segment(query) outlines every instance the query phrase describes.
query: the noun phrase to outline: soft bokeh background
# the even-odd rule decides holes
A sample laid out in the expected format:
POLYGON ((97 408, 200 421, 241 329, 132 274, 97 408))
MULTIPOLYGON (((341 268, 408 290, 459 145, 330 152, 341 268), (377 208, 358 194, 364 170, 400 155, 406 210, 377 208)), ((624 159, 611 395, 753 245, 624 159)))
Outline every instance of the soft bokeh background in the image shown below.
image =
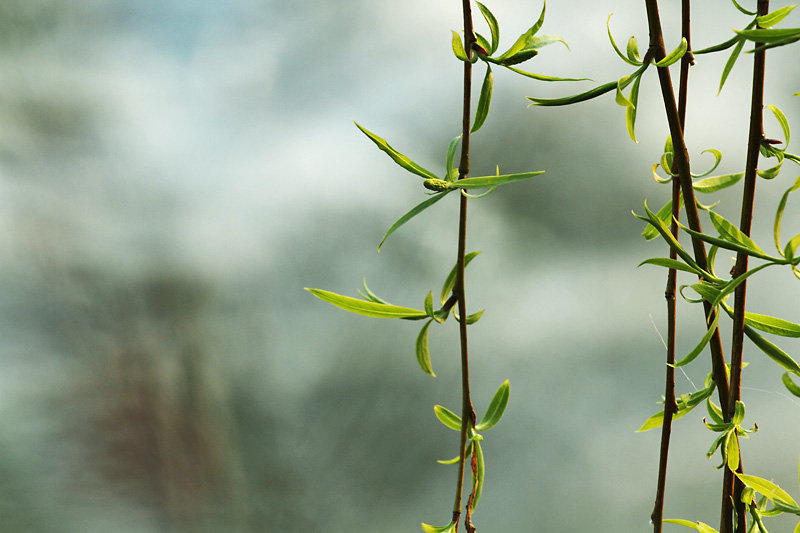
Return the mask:
MULTIPOLYGON (((4 0, 0 5, 0 268, 4 296, 0 313, 0 530, 17 532, 418 531, 420 521, 447 522, 456 471, 434 462, 455 455, 457 437, 434 420, 432 404, 459 405, 457 333, 453 323, 431 332, 435 381, 418 370, 412 351, 418 323, 371 320, 332 309, 301 290, 308 285, 352 295, 365 275, 374 290, 395 302, 418 307, 428 290, 436 290, 455 259, 455 202, 440 204, 392 237, 379 256, 375 246, 388 225, 423 196, 419 181, 395 166, 354 128, 354 118, 430 169, 441 169, 446 144, 460 129, 460 66, 450 51, 450 30, 460 27, 460 2, 208 0, 4 0)), ((650 178, 650 164, 660 155, 666 129, 654 74, 642 83, 637 146, 627 139, 622 110, 608 97, 566 109, 527 109, 523 95, 554 96, 586 90, 591 83, 545 85, 497 70, 492 114, 473 144, 476 174, 546 169, 548 174, 471 204, 469 247, 485 252, 470 267, 468 304, 488 311, 471 333, 475 403, 482 410, 500 382, 511 377, 511 402, 503 422, 486 435, 487 484, 476 520, 482 531, 647 531, 655 486, 659 433, 634 434, 663 393, 664 271, 634 266, 646 257, 666 254, 664 245, 640 239, 641 224, 629 214, 647 198, 658 207, 669 193, 650 178)), ((573 50, 553 45, 525 67, 536 72, 609 81, 629 72, 608 47, 604 21, 609 13, 619 43, 635 32, 646 43, 641 1, 552 2, 543 32, 562 34, 573 50)), ((748 346, 744 398, 761 431, 742 446, 746 470, 774 479, 796 496, 800 433, 800 402, 783 392, 778 368, 748 346)), ((714 146, 726 153, 720 172, 738 172, 744 160, 750 55, 737 65, 722 96, 714 96, 726 55, 700 58, 692 73, 693 88, 687 136, 698 168, 712 158, 699 151, 714 146)), ((675 426, 666 515, 717 523, 719 476, 704 453, 713 438, 693 412, 675 426)), ((751 282, 752 309, 800 321, 800 284, 787 271, 774 271, 751 282)), ((767 101, 781 107, 799 128, 797 47, 770 53, 767 101)), ((697 2, 695 47, 721 42, 747 21, 730 6, 697 2)), ((540 2, 492 2, 506 47, 538 17, 540 2)), ((791 169, 772 182, 759 181, 757 238, 768 246, 775 205, 797 170, 791 169)), ((688 352, 703 331, 699 308, 681 303, 680 352, 688 352)), ((691 392, 709 370, 705 357, 679 376, 679 392, 691 392)), ((783 224, 788 236, 800 229, 799 199, 792 199, 783 224)), ((663 3, 665 26, 675 46, 675 6, 663 3)), ((720 211, 736 219, 736 194, 723 194, 720 211)), ((800 344, 784 339, 782 345, 798 356, 800 344)), ((767 135, 781 136, 773 120, 767 135)))

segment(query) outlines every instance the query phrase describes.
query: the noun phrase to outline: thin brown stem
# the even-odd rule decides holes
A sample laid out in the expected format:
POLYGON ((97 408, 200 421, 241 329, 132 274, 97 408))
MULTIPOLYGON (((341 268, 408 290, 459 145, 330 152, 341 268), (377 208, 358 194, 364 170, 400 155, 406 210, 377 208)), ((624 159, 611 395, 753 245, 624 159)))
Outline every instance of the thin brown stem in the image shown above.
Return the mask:
MULTIPOLYGON (((691 179, 689 159, 668 67, 659 67, 658 72, 661 91, 673 145, 675 169, 677 171, 689 227, 696 231, 701 231, 700 220, 691 179)), ((712 375, 717 387, 721 405, 728 405, 729 388, 721 339, 718 328, 716 329, 709 344, 712 356, 712 375)), ((666 56, 664 46, 657 0, 645 0, 650 34, 650 47, 657 61, 666 56)), ((702 240, 692 236, 692 242, 695 260, 702 269, 707 269, 707 256, 705 246, 702 240)), ((704 308, 707 325, 712 323, 716 313, 709 303, 705 301, 704 308)))
MULTIPOLYGON (((755 51, 751 99, 749 136, 745 170, 743 198, 741 207, 740 230, 747 235, 751 233, 758 161, 761 143, 764 137, 763 126, 763 101, 765 78, 765 50, 755 51)), ((746 305, 746 280, 735 289, 731 360, 730 394, 726 414, 732 415, 737 401, 741 399, 741 380, 745 309, 746 305)), ((741 500, 741 493, 743 486, 740 481, 734 479, 733 473, 726 468, 726 472, 735 484, 732 488, 728 483, 723 488, 723 496, 732 493, 739 519, 736 531, 745 531, 745 507, 741 500)), ((742 276, 748 269, 748 255, 743 253, 738 253, 733 272, 734 277, 742 276)), ((766 15, 769 10, 769 0, 759 0, 757 6, 758 15, 766 15)))
MULTIPOLYGON (((664 412, 662 427, 656 500, 651 517, 655 533, 662 533, 663 510, 666 490, 666 477, 673 415, 678 411, 675 396, 675 369, 676 321, 676 301, 677 279, 676 270, 669 269, 665 297, 667 304, 667 364, 666 368, 664 412)), ((685 121, 688 96, 688 79, 689 69, 693 62, 691 51, 690 10, 690 0, 682 0, 682 36, 687 40, 688 48, 681 63, 678 110, 681 128, 685 130, 685 121)), ((672 214, 671 233, 678 239, 678 221, 680 213, 680 183, 673 179, 672 184, 672 214)), ((670 247, 670 259, 677 260, 677 252, 670 247)))
MULTIPOLYGON (((461 511, 468 430, 475 425, 475 417, 470 394, 468 345, 467 338, 467 314, 464 277, 466 241, 467 198, 461 194, 460 199, 457 265, 456 280, 454 290, 458 298, 462 380, 462 423, 459 447, 459 465, 452 519, 457 532, 461 511)), ((471 89, 472 65, 470 61, 465 61, 463 83, 463 112, 461 157, 459 167, 459 179, 467 178, 469 172, 470 125, 471 119, 471 89)), ((470 0, 462 0, 463 12, 465 46, 467 57, 471 58, 475 37, 473 30, 470 0)), ((472 525, 467 523, 468 529, 472 525)))

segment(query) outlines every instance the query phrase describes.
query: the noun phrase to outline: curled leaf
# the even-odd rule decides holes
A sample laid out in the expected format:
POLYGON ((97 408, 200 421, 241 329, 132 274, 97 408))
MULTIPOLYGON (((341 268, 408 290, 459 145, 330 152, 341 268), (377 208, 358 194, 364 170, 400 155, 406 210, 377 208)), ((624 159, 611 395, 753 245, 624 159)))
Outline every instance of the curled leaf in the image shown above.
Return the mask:
POLYGON ((469 59, 460 36, 456 31, 452 31, 452 49, 454 54, 459 60, 467 62, 469 59))
POLYGON ((489 55, 493 54, 497 49, 499 42, 499 25, 496 18, 488 8, 480 2, 476 2, 480 10, 490 29, 492 40, 489 51, 489 55))
POLYGON ((682 58, 688 49, 688 43, 686 39, 682 37, 681 41, 678 47, 660 61, 656 62, 656 67, 666 67, 670 66, 675 63, 682 58))
POLYGON ((483 82, 478 104, 477 106, 475 120, 471 132, 473 133, 479 130, 487 118, 490 107, 493 89, 493 77, 491 67, 487 64, 487 70, 483 82))
POLYGON ((416 357, 420 367, 424 372, 434 377, 436 377, 431 365, 428 338, 428 331, 433 319, 427 321, 421 330, 417 338, 415 347, 416 349, 416 357))
POLYGON ((435 174, 420 166, 407 157, 399 152, 389 145, 387 141, 364 128, 357 123, 354 124, 377 145, 380 150, 384 151, 393 161, 408 171, 424 178, 438 178, 435 174))

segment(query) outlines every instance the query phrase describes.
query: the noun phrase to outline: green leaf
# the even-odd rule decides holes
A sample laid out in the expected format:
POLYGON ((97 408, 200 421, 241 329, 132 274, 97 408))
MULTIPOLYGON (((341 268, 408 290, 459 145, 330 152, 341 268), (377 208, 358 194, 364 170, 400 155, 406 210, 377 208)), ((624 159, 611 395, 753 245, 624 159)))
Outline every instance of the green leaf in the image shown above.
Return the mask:
POLYGON ((416 357, 421 369, 425 372, 433 377, 436 377, 431 365, 428 338, 428 331, 432 321, 432 319, 427 321, 421 330, 416 340, 416 357))
POLYGON ((475 121, 471 131, 473 133, 479 130, 486 120, 490 107, 493 89, 493 77, 491 67, 487 64, 487 70, 484 78, 476 111, 475 121))
POLYGON ((470 189, 479 189, 483 188, 494 187, 512 182, 519 181, 543 174, 546 171, 537 171, 533 172, 527 172, 515 174, 489 176, 473 177, 458 180, 452 183, 453 188, 470 189))
POLYGON ((681 41, 678 47, 665 57, 661 60, 655 63, 657 67, 666 67, 670 66, 675 63, 681 59, 688 49, 688 43, 686 39, 682 37, 681 41))
POLYGON ((592 99, 599 96, 616 89, 618 84, 616 80, 592 89, 583 93, 561 98, 549 99, 530 97, 525 97, 532 102, 531 106, 535 105, 542 106, 559 106, 568 105, 592 99))
POLYGON ((474 496, 472 504, 473 509, 477 508, 477 505, 481 495, 485 476, 485 465, 483 452, 479 441, 474 441, 473 452, 476 459, 476 470, 474 478, 476 482, 474 496))
MULTIPOLYGON (((742 424, 745 414, 745 406, 743 402, 737 400, 735 403, 735 410, 734 414, 732 418, 732 423, 736 426, 742 424)), ((731 469, 735 471, 735 468, 731 469)))
POLYGON ((684 526, 688 528, 693 529, 701 533, 719 533, 715 529, 708 525, 702 522, 691 522, 687 520, 677 519, 663 519, 662 522, 667 523, 672 523, 684 526))
POLYGON ((641 60, 637 41, 635 36, 631 36, 629 39, 626 50, 628 59, 635 64, 641 64, 641 60))
POLYGON ((406 156, 400 153, 388 144, 386 140, 378 136, 367 130, 357 123, 354 124, 377 145, 379 149, 385 152, 394 161, 400 166, 412 173, 416 174, 424 178, 432 178, 437 179, 436 175, 420 166, 411 160, 406 156))
POLYGON ((694 268, 700 268, 691 256, 681 246, 664 222, 660 220, 657 216, 650 211, 645 201, 644 207, 647 214, 647 218, 634 214, 638 218, 652 224, 667 242, 686 263, 694 268))
POLYGON ((711 153, 714 158, 715 158, 715 162, 713 166, 708 170, 700 174, 692 174, 692 178, 698 178, 706 176, 712 173, 718 166, 720 162, 722 157, 722 153, 718 150, 714 149, 705 149, 701 153, 711 153))
POLYGON ((749 249, 763 254, 763 252, 752 239, 738 229, 736 226, 720 215, 710 210, 709 213, 712 223, 723 238, 732 242, 737 243, 749 249))
POLYGON ((377 318, 418 318, 427 316, 424 311, 403 307, 372 302, 337 294, 332 292, 319 289, 307 288, 305 289, 317 297, 333 305, 354 313, 377 318))
MULTIPOLYGON (((773 105, 767 105, 766 107, 771 111, 781 127, 785 140, 785 146, 788 146, 790 139, 790 130, 787 118, 781 110, 777 107, 773 105)), ((796 7, 795 5, 790 7, 796 7)))
POLYGON ((460 35, 456 31, 452 31, 452 49, 455 55, 459 60, 467 62, 469 60, 460 35))
POLYGON ((461 134, 452 139, 448 147, 446 158, 446 167, 445 173, 447 181, 453 181, 458 175, 457 169, 454 169, 454 164, 455 152, 458 144, 461 138, 461 134))
POLYGON ((496 51, 499 43, 499 26, 495 17, 487 7, 480 2, 476 2, 490 29, 492 40, 489 52, 490 55, 496 51))
POLYGON ((785 191, 780 201, 776 214, 774 225, 774 238, 775 244, 779 252, 781 252, 780 236, 780 232, 783 213, 785 209, 789 194, 794 191, 800 189, 800 177, 798 177, 794 183, 793 186, 785 191))
POLYGON ((435 413, 438 419, 447 427, 457 431, 461 431, 462 420, 463 419, 448 409, 440 405, 435 405, 434 408, 435 413))
POLYGON ((507 51, 497 58, 498 62, 509 64, 514 64, 529 53, 534 52, 526 57, 521 61, 528 59, 537 52, 535 49, 531 50, 528 49, 529 40, 536 34, 541 27, 544 21, 546 2, 543 2, 543 8, 539 18, 536 23, 518 38, 515 42, 507 51))
POLYGON ((477 48, 474 49, 480 58, 486 60, 490 59, 487 57, 493 52, 490 52, 491 48, 490 42, 484 37, 480 34, 476 32, 475 36, 477 48))
MULTIPOLYGON (((666 225, 672 220, 672 202, 670 199, 655 215, 666 225)), ((659 233, 655 226, 648 224, 642 232, 641 235, 647 240, 651 240, 659 236, 659 233)), ((682 209, 683 204, 683 199, 681 195, 679 204, 682 209)))
POLYGON ((778 43, 800 37, 800 28, 783 28, 781 29, 772 28, 768 29, 735 30, 737 34, 748 40, 763 44, 778 43))
POLYGON ((748 338, 766 354, 770 358, 786 370, 790 371, 796 375, 800 376, 800 367, 794 359, 776 345, 766 339, 755 331, 752 327, 745 325, 744 331, 748 338))
POLYGON ((777 501, 797 507, 797 504, 788 493, 787 493, 776 484, 763 478, 751 475, 736 473, 736 476, 747 486, 752 488, 766 497, 773 502, 777 501))
POLYGON ((480 320, 485 311, 486 310, 481 310, 481 311, 468 315, 466 321, 468 325, 471 325, 475 323, 480 320))
POLYGON ((425 523, 421 523, 422 529, 425 533, 455 533, 455 525, 452 521, 448 525, 439 527, 433 526, 425 523))
POLYGON ((737 0, 732 0, 732 2, 736 8, 738 10, 743 14, 752 16, 757 15, 757 12, 755 12, 747 10, 738 3, 737 0))
POLYGON ((794 261, 798 247, 800 247, 800 234, 796 235, 788 241, 783 253, 786 258, 792 261, 794 261))
POLYGON ((508 403, 510 392, 510 387, 509 380, 505 380, 500 386, 493 397, 482 419, 474 428, 478 431, 482 431, 490 429, 498 423, 502 417, 508 403))
POLYGON ((678 367, 683 366, 694 360, 702 351, 708 343, 716 331, 719 318, 719 313, 714 313, 714 319, 700 342, 693 350, 673 366, 678 367))
MULTIPOLYGON (((694 409, 701 402, 711 396, 715 388, 713 380, 707 387, 691 394, 683 394, 678 400, 678 412, 673 414, 673 421, 683 417, 694 409)), ((663 410, 648 418, 644 423, 636 432, 643 432, 658 427, 662 427, 664 412, 663 410)))
POLYGON ((630 137, 634 142, 638 144, 635 134, 635 125, 637 110, 639 90, 641 79, 641 75, 638 75, 633 83, 629 97, 629 99, 631 106, 626 108, 626 125, 630 137))
POLYGON ((386 301, 382 299, 373 293, 369 288, 366 283, 366 279, 362 277, 362 282, 364 294, 364 297, 370 301, 382 304, 391 305, 386 301))
POLYGON ((754 250, 748 247, 722 238, 714 237, 710 235, 695 231, 687 227, 680 223, 677 224, 682 230, 699 239, 710 244, 726 249, 744 253, 751 256, 771 261, 777 264, 786 264, 781 258, 775 258, 754 250))
POLYGON ((433 296, 431 291, 426 296, 424 303, 424 308, 427 316, 434 317, 433 300, 433 296))
POLYGON ((785 372, 782 376, 782 381, 785 386, 789 392, 798 397, 800 397, 800 386, 795 383, 790 376, 789 372, 785 372))
POLYGON ((766 315, 747 312, 745 314, 745 323, 750 326, 765 332, 786 337, 800 338, 800 325, 786 320, 766 315))
POLYGON ((549 76, 532 73, 524 71, 512 66, 507 65, 503 65, 505 68, 523 76, 541 81, 550 82, 573 81, 584 81, 591 80, 588 78, 566 78, 549 76))
POLYGON ((744 173, 740 173, 736 174, 732 174, 710 177, 694 182, 693 187, 696 192, 705 194, 712 193, 731 186, 737 183, 744 175, 744 173))
MULTIPOLYGON (((444 282, 441 293, 441 304, 443 305, 447 300, 455 285, 455 281, 457 272, 457 265, 455 265, 450 272, 444 282)), ((473 259, 479 255, 482 251, 474 251, 469 253, 465 254, 464 263, 466 268, 473 259)))
POLYGON ((762 28, 769 28, 780 22, 790 14, 793 9, 797 7, 797 5, 791 5, 776 10, 765 15, 759 16, 756 18, 758 25, 762 28))
POLYGON ((686 272, 692 273, 700 277, 704 277, 708 274, 701 270, 697 270, 689 266, 682 262, 668 258, 649 258, 642 262, 636 267, 648 264, 686 272))
POLYGON ((378 246, 378 252, 380 252, 381 247, 391 234, 414 217, 440 200, 451 191, 444 191, 433 196, 417 205, 405 214, 392 225, 383 237, 378 246))
MULTIPOLYGON (((629 64, 633 66, 640 66, 641 62, 635 60, 630 58, 624 54, 622 52, 617 45, 612 35, 610 28, 610 18, 612 17, 613 13, 608 15, 606 26, 607 24, 607 29, 608 37, 613 48, 619 57, 624 61, 629 64)), ((629 52, 630 50, 630 40, 628 44, 629 52)))
POLYGON ((738 469, 739 463, 739 451, 738 440, 736 437, 735 431, 730 431, 726 440, 726 461, 729 469, 734 472, 738 469))
POLYGON ((707 411, 709 415, 715 423, 720 424, 724 424, 724 416, 720 407, 713 403, 710 398, 706 402, 707 411))
POLYGON ((745 43, 744 39, 740 38, 738 41, 724 67, 722 74, 718 91, 719 95, 731 71, 743 48, 745 43))
POLYGON ((527 47, 537 49, 542 48, 551 44, 558 43, 562 43, 569 50, 569 45, 561 36, 549 34, 542 34, 530 38, 527 44, 527 47))

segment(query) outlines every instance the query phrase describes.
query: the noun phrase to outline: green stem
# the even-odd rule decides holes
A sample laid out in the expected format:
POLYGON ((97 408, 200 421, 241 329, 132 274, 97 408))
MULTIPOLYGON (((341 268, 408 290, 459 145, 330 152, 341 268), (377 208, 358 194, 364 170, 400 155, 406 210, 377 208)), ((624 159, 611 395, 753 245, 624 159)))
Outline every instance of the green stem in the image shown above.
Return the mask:
MULTIPOLYGON (((677 272, 673 269, 669 269, 665 296, 667 303, 667 364, 666 368, 664 414, 662 427, 656 500, 651 517, 655 533, 661 533, 666 486, 666 476, 673 415, 678 411, 675 396, 675 364, 676 326, 676 306, 677 272)), ((691 51, 690 8, 690 0, 682 0, 682 36, 687 40, 688 49, 681 62, 678 109, 681 129, 685 128, 686 111, 688 96, 688 79, 689 69, 693 62, 691 51)), ((678 227, 677 223, 680 213, 680 182, 672 179, 672 214, 671 233, 678 239, 678 227)), ((670 247, 670 259, 677 260, 677 252, 670 247)))
MULTIPOLYGON (((763 126, 763 101, 765 78, 765 50, 755 52, 752 87, 749 135, 744 181, 743 199, 741 208, 740 231, 749 236, 751 232, 758 160, 761 143, 764 137, 763 126)), ((726 415, 726 422, 734 411, 736 402, 741 396, 741 377, 747 281, 737 286, 735 292, 731 357, 730 395, 726 415)), ((727 494, 733 494, 738 518, 737 531, 745 531, 745 508, 740 498, 743 485, 738 480, 733 488, 727 483, 723 488, 723 498, 727 494)), ((748 271, 748 255, 738 252, 733 274, 734 279, 748 271)), ((758 15, 766 15, 769 10, 769 0, 759 0, 757 6, 758 15)), ((730 472, 731 481, 734 481, 734 473, 730 472)), ((726 475, 730 471, 726 467, 726 475)), ((756 43, 756 47, 762 43, 756 43)))
MULTIPOLYGON (((458 473, 452 519, 457 532, 461 512, 468 429, 475 426, 475 417, 470 394, 468 345, 467 338, 467 315, 464 275, 465 265, 467 210, 467 198, 460 194, 457 269, 454 291, 458 298, 462 380, 462 425, 460 435, 458 473)), ((469 174, 469 158, 471 119, 471 91, 472 63, 465 60, 463 83, 463 113, 461 154, 458 179, 465 179, 469 174)), ((462 0, 463 11, 465 47, 468 59, 472 57, 472 51, 474 40, 470 0, 462 0)), ((466 531, 475 531, 470 522, 471 509, 468 508, 465 523, 466 531)))

